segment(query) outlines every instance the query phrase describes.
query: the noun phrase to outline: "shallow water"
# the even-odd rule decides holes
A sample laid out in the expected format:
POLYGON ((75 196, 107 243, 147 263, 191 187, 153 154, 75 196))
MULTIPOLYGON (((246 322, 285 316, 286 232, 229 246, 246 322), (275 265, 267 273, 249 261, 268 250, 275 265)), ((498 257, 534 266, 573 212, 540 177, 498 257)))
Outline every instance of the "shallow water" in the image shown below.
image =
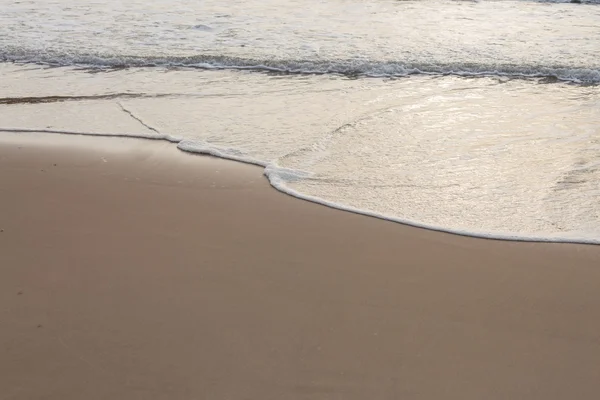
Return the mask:
POLYGON ((153 65, 181 65, 201 67, 250 67, 301 72, 337 72, 346 74, 401 75, 418 72, 470 74, 549 75, 588 82, 600 82, 599 32, 600 7, 580 4, 501 1, 421 1, 269 0, 235 1, 159 0, 155 1, 36 0, 15 2, 0 7, 0 59, 23 61, 33 60, 61 65, 88 64, 100 66, 153 65))
POLYGON ((330 205, 437 229, 483 236, 600 243, 600 23, 600 6, 526 1, 469 2, 443 1, 311 1, 257 2, 139 1, 38 1, 0 3, 0 60, 11 61, 0 64, 0 129, 164 137, 182 148, 260 164, 275 187, 291 194, 330 205), (259 73, 259 69, 284 71, 288 74, 259 73))

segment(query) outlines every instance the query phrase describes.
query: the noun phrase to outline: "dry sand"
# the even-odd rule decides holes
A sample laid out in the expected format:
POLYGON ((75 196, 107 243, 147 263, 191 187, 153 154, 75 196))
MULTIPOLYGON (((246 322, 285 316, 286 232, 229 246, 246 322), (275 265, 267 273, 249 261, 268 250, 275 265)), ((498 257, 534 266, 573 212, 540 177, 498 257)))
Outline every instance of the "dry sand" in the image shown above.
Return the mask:
POLYGON ((364 399, 598 399, 600 395, 600 246, 503 242, 462 237, 417 229, 328 208, 291 198, 270 188, 258 168, 212 158, 181 154, 170 144, 139 140, 3 134, 0 145, 0 292, 0 399, 129 399, 364 399))

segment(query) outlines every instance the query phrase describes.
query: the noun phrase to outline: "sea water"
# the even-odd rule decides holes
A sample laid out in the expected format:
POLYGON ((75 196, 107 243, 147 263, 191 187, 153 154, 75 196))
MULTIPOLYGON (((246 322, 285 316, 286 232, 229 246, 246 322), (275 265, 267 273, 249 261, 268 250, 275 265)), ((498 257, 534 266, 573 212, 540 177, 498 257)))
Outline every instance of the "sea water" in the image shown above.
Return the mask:
POLYGON ((600 243, 600 6, 594 2, 527 1, 255 0, 245 1, 143 0, 26 0, 0 2, 0 131, 120 135, 167 140, 182 149, 261 165, 274 187, 294 196, 353 211, 428 228, 477 236, 517 239, 600 243))

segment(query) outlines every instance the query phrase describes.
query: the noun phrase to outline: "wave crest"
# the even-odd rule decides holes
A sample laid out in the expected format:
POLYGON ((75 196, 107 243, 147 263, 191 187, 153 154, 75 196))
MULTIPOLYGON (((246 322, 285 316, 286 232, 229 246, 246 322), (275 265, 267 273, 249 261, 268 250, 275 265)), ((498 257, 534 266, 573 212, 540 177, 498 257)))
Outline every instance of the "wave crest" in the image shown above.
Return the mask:
POLYGON ((122 55, 73 54, 48 52, 44 53, 14 49, 0 52, 0 62, 33 63, 54 66, 73 66, 94 69, 113 69, 139 67, 186 68, 209 69, 237 69, 289 74, 329 74, 350 77, 400 77, 418 74, 437 75, 452 75, 472 77, 483 76, 500 76, 514 78, 545 78, 582 84, 600 84, 600 69, 594 67, 557 65, 552 66, 534 65, 493 64, 428 62, 394 61, 387 60, 383 61, 356 59, 309 60, 295 59, 258 59, 218 55, 170 56, 150 56, 146 57, 122 55))

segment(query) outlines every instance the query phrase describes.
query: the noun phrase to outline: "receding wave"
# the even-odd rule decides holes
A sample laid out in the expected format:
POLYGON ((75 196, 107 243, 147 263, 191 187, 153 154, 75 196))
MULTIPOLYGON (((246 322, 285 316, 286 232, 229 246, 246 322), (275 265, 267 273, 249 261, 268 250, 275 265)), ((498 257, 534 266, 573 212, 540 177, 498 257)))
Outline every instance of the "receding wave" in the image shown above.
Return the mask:
POLYGON ((351 77, 400 77, 418 74, 469 76, 501 76, 513 78, 546 78, 583 84, 600 84, 600 69, 595 67, 558 65, 527 65, 444 62, 381 61, 357 59, 333 59, 329 60, 319 59, 310 60, 294 59, 259 59, 214 55, 201 55, 180 57, 168 56, 152 56, 146 57, 121 55, 67 54, 48 52, 38 52, 9 49, 0 51, 0 62, 34 63, 52 66, 74 66, 93 69, 116 69, 138 67, 187 68, 208 69, 236 69, 291 74, 330 74, 351 77))
POLYGON ((236 149, 226 148, 215 146, 203 141, 191 140, 186 140, 182 137, 165 134, 137 134, 115 133, 97 133, 63 130, 18 128, 11 128, 1 127, 0 132, 21 133, 35 133, 58 134, 104 137, 119 137, 124 138, 158 140, 174 143, 178 149, 185 152, 203 155, 207 155, 259 166, 264 168, 263 172, 272 187, 284 193, 297 198, 338 209, 416 227, 467 236, 489 239, 517 241, 574 243, 585 244, 600 244, 598 239, 582 237, 566 237, 559 235, 537 236, 533 235, 503 234, 489 233, 451 228, 393 216, 341 204, 322 198, 302 193, 288 186, 288 182, 301 178, 306 178, 308 174, 302 171, 282 167, 274 163, 256 159, 236 149))

